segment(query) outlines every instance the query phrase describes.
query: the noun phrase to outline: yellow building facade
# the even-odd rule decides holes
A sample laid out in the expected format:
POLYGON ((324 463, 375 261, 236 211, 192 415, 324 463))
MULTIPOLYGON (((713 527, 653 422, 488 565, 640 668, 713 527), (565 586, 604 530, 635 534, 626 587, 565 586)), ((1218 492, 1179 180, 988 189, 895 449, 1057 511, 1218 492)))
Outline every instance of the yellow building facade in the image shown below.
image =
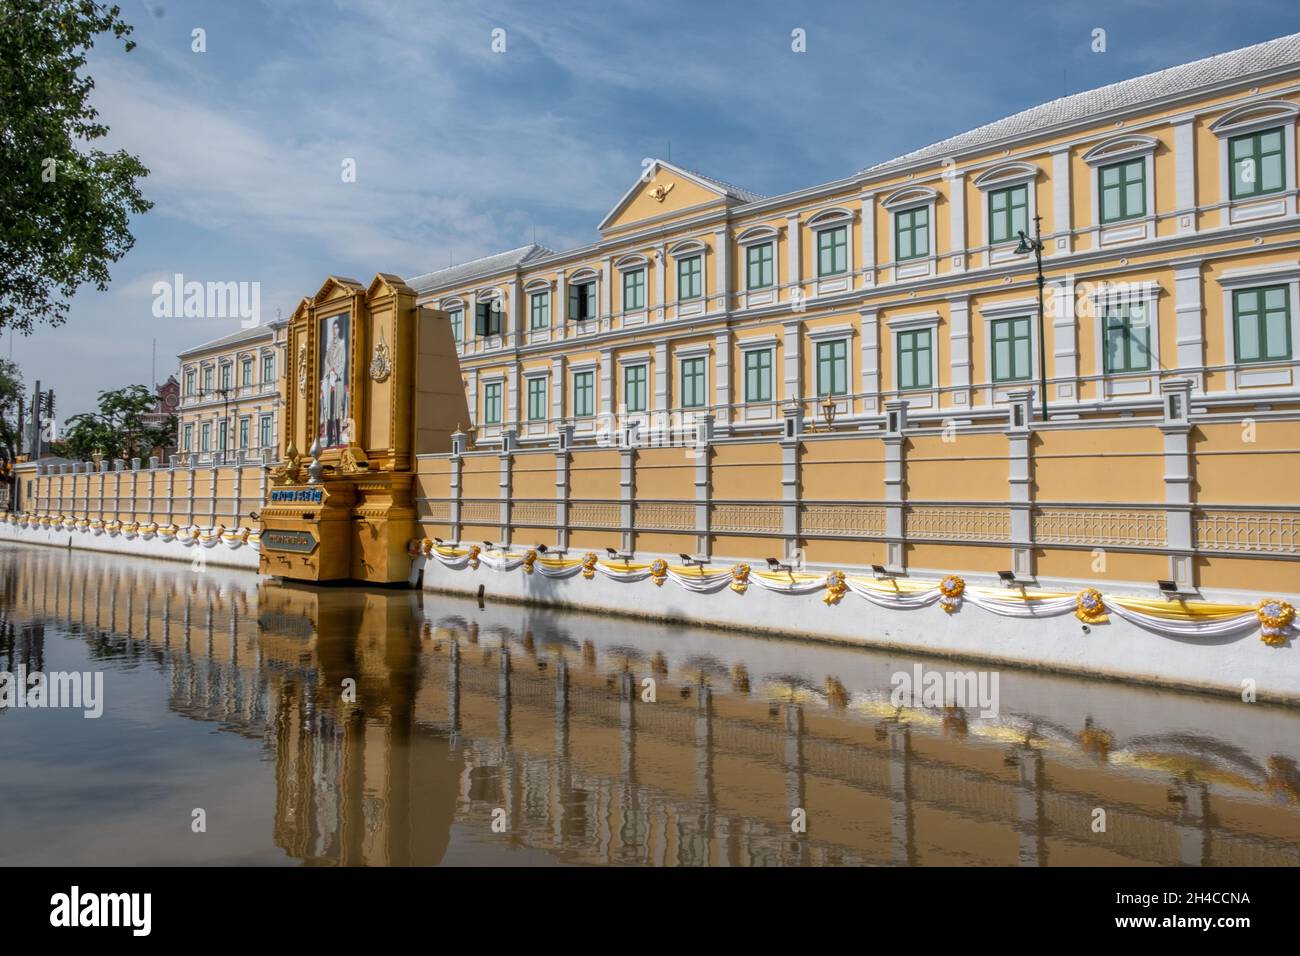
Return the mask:
POLYGON ((280 390, 284 364, 286 321, 279 320, 265 325, 259 325, 207 342, 179 354, 180 407, 177 440, 177 453, 196 463, 248 460, 265 457, 267 461, 278 458, 281 411, 280 390))
POLYGON ((1300 34, 1048 103, 837 180, 768 198, 659 160, 648 164, 600 225, 596 243, 562 253, 533 245, 408 280, 420 303, 450 314, 472 419, 462 454, 422 459, 426 532, 455 540, 521 541, 724 558, 793 557, 811 564, 992 571, 1010 567, 1018 578, 1174 580, 1180 588, 1299 588, 1300 484, 1293 479, 1300 443, 1300 226, 1296 205, 1296 117, 1300 112, 1300 34), (1042 237, 1043 317, 1040 323, 1034 237, 1042 237), (709 446, 706 466, 677 446, 709 446), (497 460, 506 452, 513 463, 507 486, 497 460), (556 450, 569 458, 557 479, 556 450))

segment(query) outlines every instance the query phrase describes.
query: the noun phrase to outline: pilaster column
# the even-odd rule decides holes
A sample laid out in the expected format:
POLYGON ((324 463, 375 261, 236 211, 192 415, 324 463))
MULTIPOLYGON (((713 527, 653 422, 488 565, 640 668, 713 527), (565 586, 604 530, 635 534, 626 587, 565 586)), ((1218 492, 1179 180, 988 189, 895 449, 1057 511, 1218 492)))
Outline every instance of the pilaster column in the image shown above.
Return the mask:
POLYGON ((551 367, 551 405, 550 416, 552 420, 551 431, 557 431, 565 418, 565 408, 566 360, 563 354, 553 357, 551 367))
POLYGON ((1051 309, 1054 371, 1056 399, 1075 403, 1078 398, 1078 334, 1075 307, 1076 292, 1072 276, 1062 280, 1050 283, 1045 287, 1045 306, 1051 309))
POLYGON ((1012 547, 1012 568, 1017 580, 1032 579, 1034 575, 1032 521, 1033 504, 1031 450, 1033 389, 1021 389, 1008 392, 1009 494, 1010 524, 1010 539, 1012 547))
POLYGON ((802 297, 801 281, 802 277, 801 260, 801 226, 798 214, 792 214, 787 217, 787 235, 786 252, 787 274, 786 281, 790 289, 788 298, 802 297))
POLYGON ((618 429, 618 424, 610 420, 615 413, 614 400, 614 360, 612 348, 603 348, 600 352, 599 364, 600 390, 600 411, 609 423, 609 431, 614 434, 618 429))
POLYGON ((503 548, 508 547, 510 543, 511 501, 513 460, 516 446, 517 433, 514 428, 504 428, 502 434, 502 445, 499 454, 499 519, 498 538, 503 548))
POLYGON ((879 409, 880 371, 879 316, 877 307, 864 307, 859 311, 861 332, 860 342, 861 390, 864 394, 862 411, 866 414, 875 414, 879 409))
POLYGON ((667 263, 666 244, 660 243, 655 246, 653 255, 656 286, 655 315, 656 319, 662 321, 665 316, 665 306, 667 295, 666 285, 667 263))
MULTIPOLYGON (((1072 228, 1070 160, 1070 150, 1068 146, 1060 146, 1051 150, 1052 160, 1052 175, 1051 182, 1053 215, 1051 231, 1056 237, 1049 252, 1069 255, 1073 248, 1072 228)), ((1032 181, 1029 188, 1034 188, 1032 181)))
POLYGON ((780 398, 787 401, 802 399, 801 383, 802 375, 802 353, 801 322, 798 318, 788 320, 783 323, 784 341, 784 368, 783 372, 784 394, 780 398))
POLYGON ((963 294, 949 297, 949 335, 951 355, 951 374, 950 384, 954 390, 950 395, 953 406, 969 407, 972 363, 969 297, 963 294))
POLYGON ((552 305, 552 314, 553 332, 558 332, 560 337, 564 337, 567 330, 568 315, 567 317, 568 298, 566 274, 566 270, 560 269, 556 274, 556 300, 552 305))
POLYGON ((732 337, 730 329, 724 329, 716 333, 714 355, 714 403, 716 407, 714 414, 716 423, 724 433, 729 431, 732 416, 731 378, 732 337))
POLYGON ((955 272, 964 272, 967 266, 966 249, 965 192, 964 174, 950 166, 945 175, 949 185, 948 198, 950 209, 950 249, 951 269, 955 272))
POLYGON ((620 503, 619 508, 621 532, 621 551, 630 552, 634 549, 633 516, 635 493, 635 471, 637 450, 633 447, 625 446, 620 449, 620 503))
POLYGON ((1164 475, 1166 506, 1167 547, 1170 553, 1170 576, 1180 589, 1191 589, 1195 586, 1193 554, 1194 549, 1192 485, 1190 455, 1190 402, 1192 383, 1188 378, 1163 381, 1160 386, 1164 416, 1160 429, 1164 437, 1164 475))
POLYGON ((908 405, 908 401, 895 399, 884 402, 886 413, 886 432, 883 438, 885 449, 885 472, 884 477, 886 510, 886 566, 891 572, 902 573, 905 569, 905 497, 904 493, 905 473, 904 447, 908 405))
MULTIPOLYGON (((654 396, 652 408, 655 412, 666 412, 670 407, 669 384, 670 377, 668 343, 661 340, 655 344, 654 361, 654 396)), ((654 427, 661 427, 663 423, 655 422, 654 427)))
POLYGON ((802 410, 794 402, 783 405, 784 427, 780 444, 782 451, 782 533, 785 540, 785 558, 792 558, 798 549, 799 534, 800 462, 801 439, 803 428, 802 410))
POLYGON ((461 537, 462 521, 462 482, 466 434, 458 430, 451 435, 452 451, 450 459, 450 471, 449 490, 450 504, 449 519, 451 540, 458 543, 461 537))
POLYGON ((725 226, 716 230, 714 234, 715 272, 715 285, 720 301, 721 311, 725 314, 729 312, 731 307, 731 281, 729 259, 730 238, 728 230, 725 226))
POLYGON ((602 272, 600 296, 600 319, 602 328, 608 328, 612 309, 611 285, 612 281, 612 256, 604 256, 601 261, 602 265, 602 272))
POLYGON ((1191 234, 1197 232, 1196 199, 1196 156, 1194 118, 1186 115, 1174 123, 1175 193, 1175 215, 1177 219, 1176 233, 1180 235, 1191 234))
POLYGON ((711 554, 710 543, 711 467, 714 420, 712 415, 705 414, 695 420, 695 442, 694 446, 695 472, 694 480, 695 502, 696 555, 706 558, 711 554))
POLYGON ((1193 393, 1200 394, 1204 389, 1204 341, 1202 289, 1202 262, 1198 261, 1175 264, 1175 299, 1177 368, 1181 371, 1185 370, 1192 383, 1193 393))
POLYGON ((861 216, 859 246, 861 250, 863 277, 863 285, 872 288, 875 284, 876 255, 875 240, 875 196, 871 192, 861 196, 861 216))
POLYGON ((559 426, 559 441, 555 456, 556 512, 555 519, 557 527, 557 546, 562 550, 568 548, 568 517, 570 482, 570 471, 573 425, 566 423, 559 426))

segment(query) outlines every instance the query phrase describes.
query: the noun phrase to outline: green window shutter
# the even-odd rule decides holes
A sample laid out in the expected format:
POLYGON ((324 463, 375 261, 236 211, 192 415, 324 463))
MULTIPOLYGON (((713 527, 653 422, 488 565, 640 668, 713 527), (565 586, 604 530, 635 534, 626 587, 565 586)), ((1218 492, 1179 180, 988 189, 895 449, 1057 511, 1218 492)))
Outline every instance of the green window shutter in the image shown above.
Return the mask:
POLYGON ((1150 342, 1150 329, 1145 303, 1111 305, 1107 307, 1103 317, 1104 340, 1103 344, 1104 372, 1116 372, 1144 371, 1151 369, 1150 342))
POLYGON ((745 381, 746 385, 745 402, 764 402, 771 401, 772 395, 771 381, 772 369, 772 351, 768 349, 756 349, 745 352, 745 381))
POLYGON ((1289 360, 1292 354, 1289 290, 1287 286, 1274 286, 1234 291, 1234 324, 1235 358, 1238 363, 1244 363, 1289 360))
POLYGON ((580 318, 580 298, 582 294, 582 286, 575 284, 571 284, 568 289, 568 295, 567 318, 572 321, 580 318))
POLYGON ((1097 173, 1100 190, 1099 210, 1102 224, 1142 217, 1146 214, 1146 159, 1140 158, 1099 168, 1097 173))
POLYGON ((1011 241, 1017 238, 1019 233, 1028 229, 1028 186, 1023 184, 989 192, 989 216, 990 230, 989 241, 994 243, 1011 241))
POLYGON ((1229 151, 1232 174, 1230 186, 1230 195, 1233 200, 1282 191, 1285 187, 1285 152, 1283 131, 1280 127, 1231 138, 1229 142, 1229 151))
POLYGON ((1021 381, 1032 376, 1030 319, 1025 317, 994 320, 991 324, 992 377, 994 382, 1021 381))
POLYGON ((932 334, 930 329, 903 331, 898 334, 898 388, 902 390, 932 387, 932 334))
POLYGON ((593 415, 594 403, 594 374, 588 371, 574 374, 574 417, 586 417, 593 415))

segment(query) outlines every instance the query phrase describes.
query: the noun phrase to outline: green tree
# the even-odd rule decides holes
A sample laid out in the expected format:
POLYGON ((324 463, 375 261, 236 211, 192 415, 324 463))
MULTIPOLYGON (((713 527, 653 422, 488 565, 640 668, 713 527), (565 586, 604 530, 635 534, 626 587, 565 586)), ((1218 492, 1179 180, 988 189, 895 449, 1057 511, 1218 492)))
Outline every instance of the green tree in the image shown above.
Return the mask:
POLYGON ((156 449, 171 445, 177 426, 177 416, 173 414, 159 418, 157 397, 144 385, 131 385, 120 389, 99 392, 99 412, 74 415, 66 421, 61 438, 55 445, 56 453, 78 460, 90 460, 97 450, 107 459, 146 458, 156 449))
POLYGON ((19 449, 19 404, 23 389, 22 377, 17 364, 5 359, 0 359, 0 484, 9 485, 11 490, 9 501, 13 502, 12 485, 14 478, 12 467, 16 460, 19 449))
POLYGON ((79 286, 92 281, 101 292, 108 287, 110 263, 118 261, 135 243, 127 225, 131 214, 142 214, 152 207, 135 184, 149 173, 137 157, 121 150, 111 153, 89 146, 109 132, 87 100, 95 82, 82 68, 98 34, 110 33, 130 51, 132 27, 120 18, 120 8, 88 0, 0 0, 0 211, 0 328, 11 325, 27 333, 37 321, 57 325, 65 320, 70 298, 79 286))

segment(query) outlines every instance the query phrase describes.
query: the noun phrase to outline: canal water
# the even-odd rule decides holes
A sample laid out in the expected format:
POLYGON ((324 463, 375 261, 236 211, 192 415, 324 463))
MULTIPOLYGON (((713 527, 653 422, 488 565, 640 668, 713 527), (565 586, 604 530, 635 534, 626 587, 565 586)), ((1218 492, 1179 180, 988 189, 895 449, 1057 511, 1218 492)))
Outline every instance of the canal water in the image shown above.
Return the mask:
POLYGON ((536 865, 1300 865, 1300 712, 1253 703, 885 653, 494 603, 410 591, 299 587, 235 571, 6 544, 0 552, 0 672, 57 675, 102 675, 101 717, 75 706, 0 708, 0 864, 536 865))

